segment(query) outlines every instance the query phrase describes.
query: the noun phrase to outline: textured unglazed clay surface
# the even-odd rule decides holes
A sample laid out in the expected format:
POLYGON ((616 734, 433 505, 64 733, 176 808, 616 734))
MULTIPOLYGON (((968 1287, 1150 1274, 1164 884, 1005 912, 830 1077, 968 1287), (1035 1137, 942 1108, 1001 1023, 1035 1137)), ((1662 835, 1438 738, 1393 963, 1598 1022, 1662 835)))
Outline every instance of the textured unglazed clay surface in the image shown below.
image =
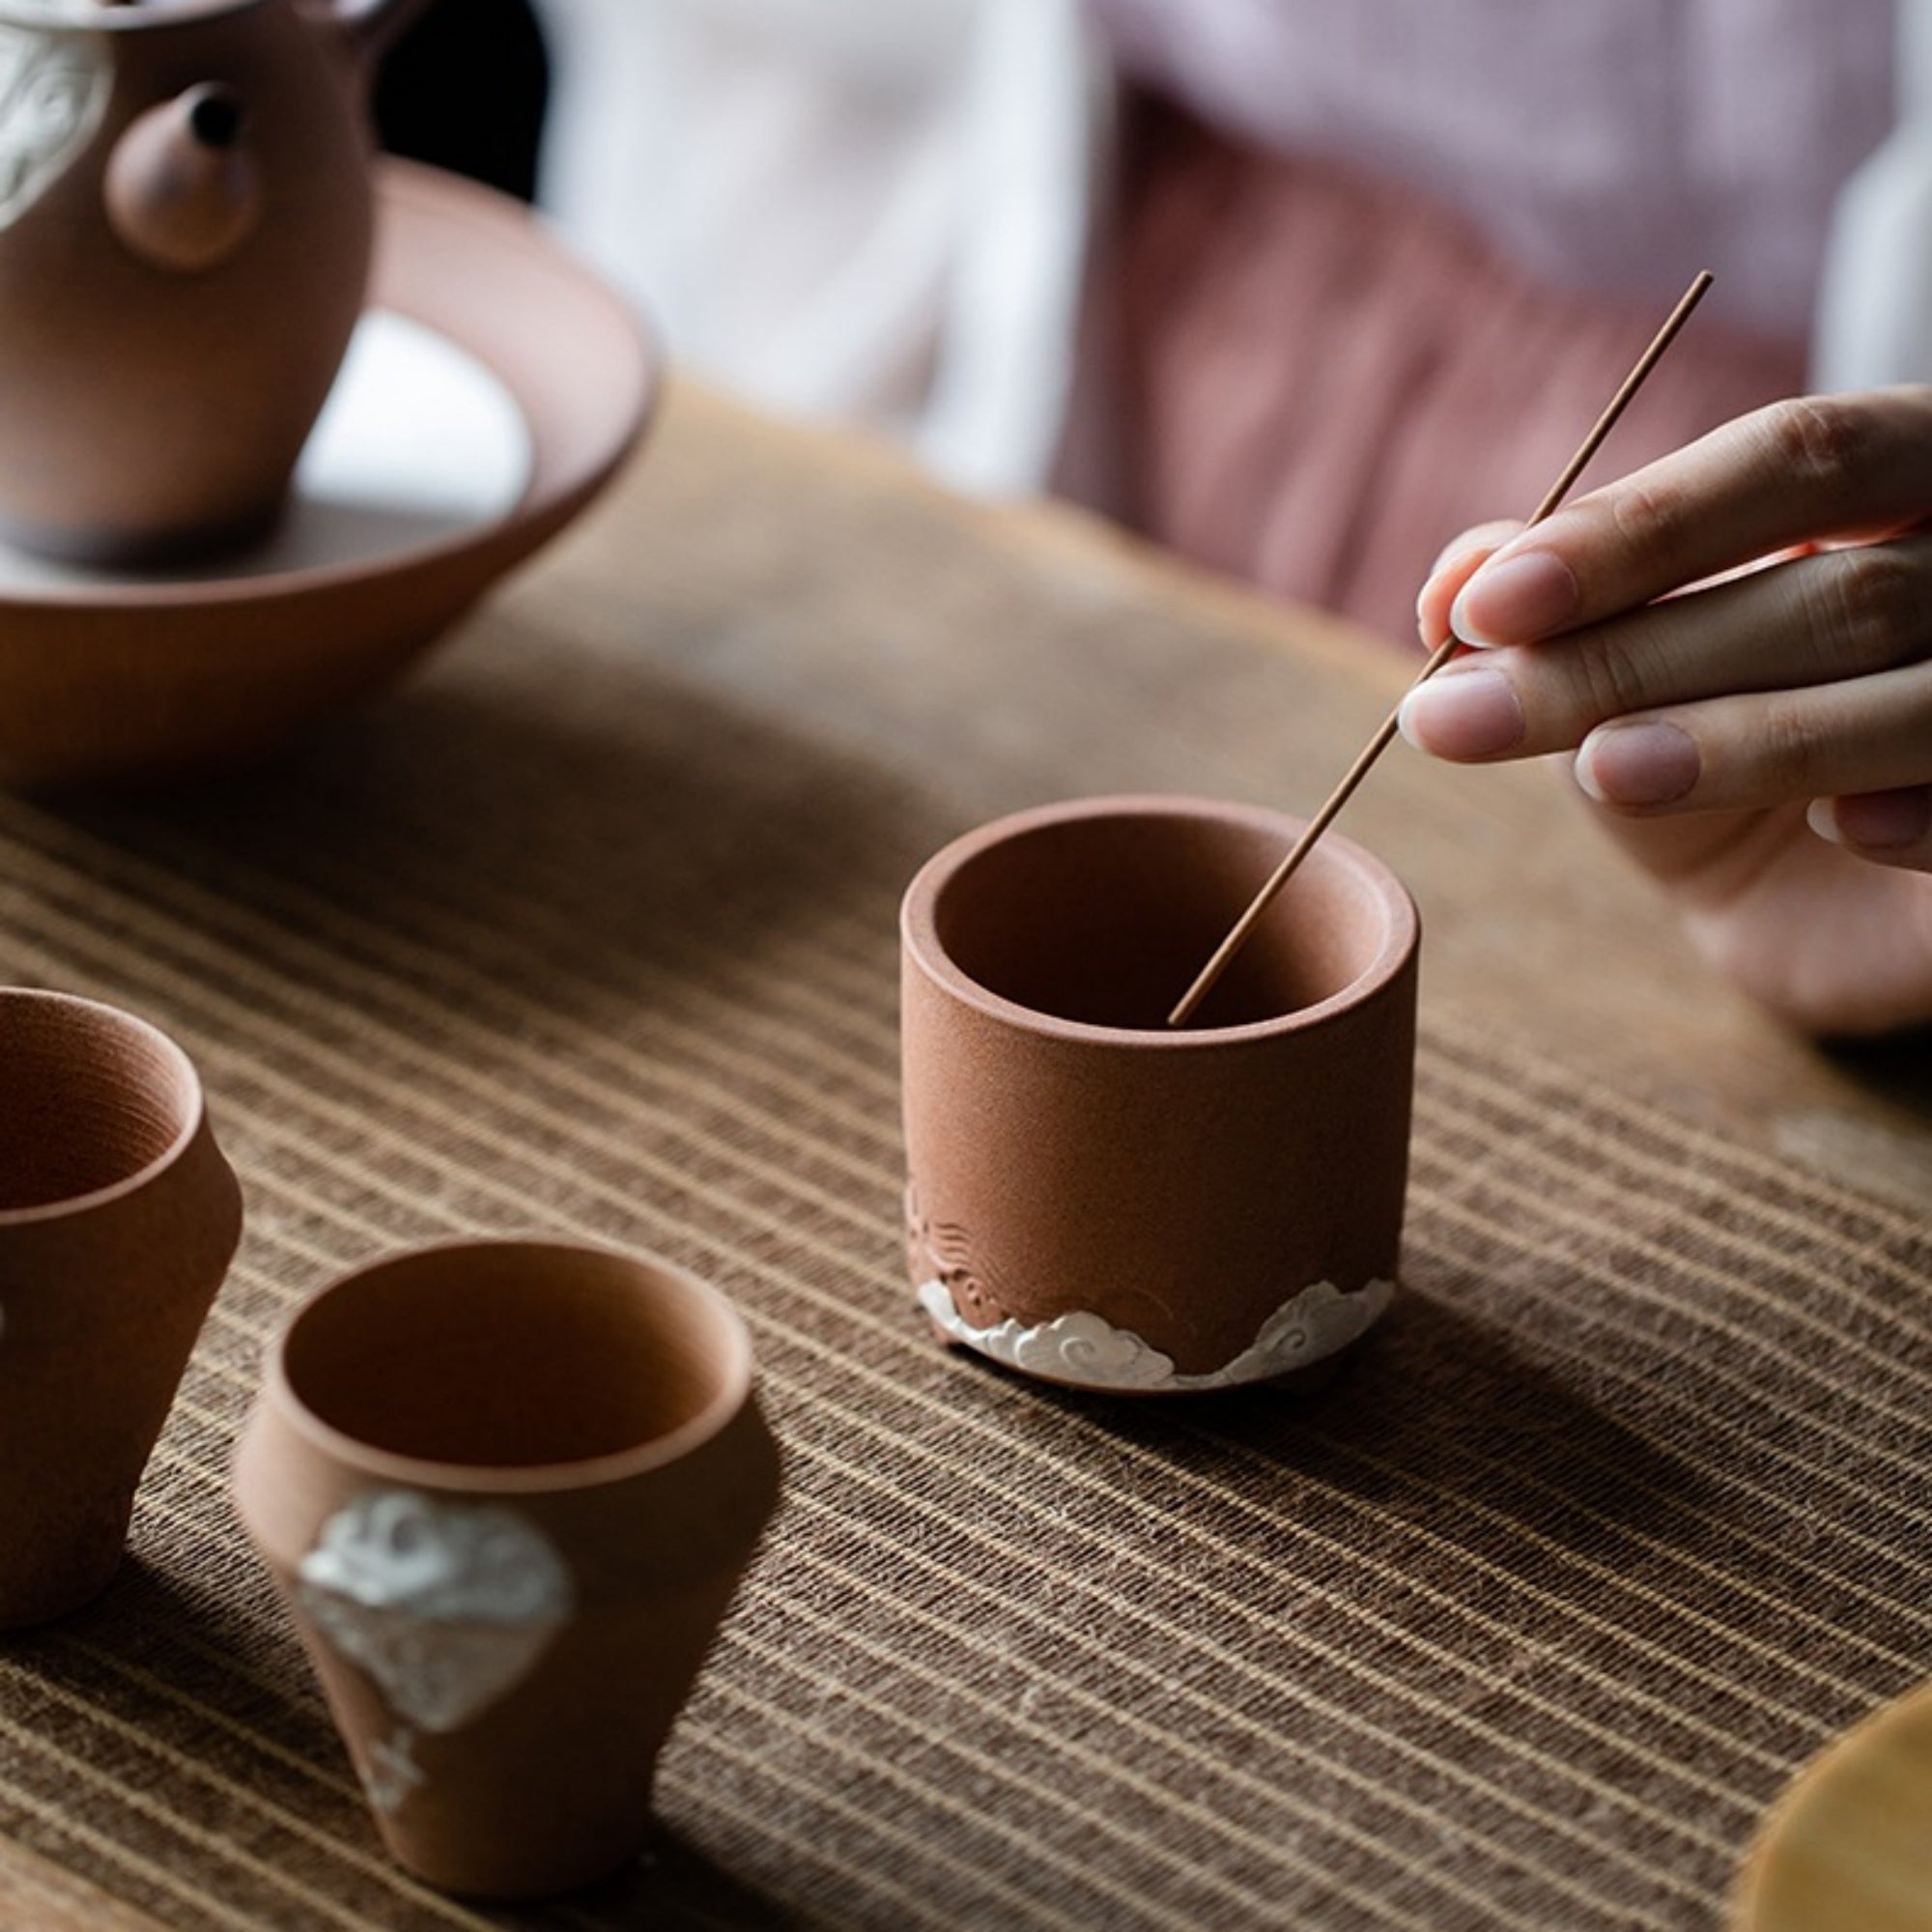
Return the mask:
POLYGON ((749 1339, 735 1312, 704 1285, 646 1258, 556 1243, 475 1241, 407 1252, 344 1277, 306 1302, 278 1344, 236 1460, 237 1507, 287 1600, 389 1849, 411 1871, 475 1896, 531 1897, 584 1882, 625 1861, 648 1833, 653 1768, 778 1495, 776 1450, 755 1404, 749 1339))
POLYGON ((1383 1310, 1398 1277, 1406 1178, 1419 928, 1412 901, 1385 866, 1342 837, 1323 839, 1188 1028, 1169 1028, 1165 1014, 1301 829, 1287 815, 1207 799, 1151 796, 1075 801, 1015 814, 959 838, 921 869, 903 903, 902 1021, 908 1279, 944 1334, 1017 1369, 1061 1382, 1136 1393, 1212 1388, 1281 1377, 1349 1347, 1383 1310))

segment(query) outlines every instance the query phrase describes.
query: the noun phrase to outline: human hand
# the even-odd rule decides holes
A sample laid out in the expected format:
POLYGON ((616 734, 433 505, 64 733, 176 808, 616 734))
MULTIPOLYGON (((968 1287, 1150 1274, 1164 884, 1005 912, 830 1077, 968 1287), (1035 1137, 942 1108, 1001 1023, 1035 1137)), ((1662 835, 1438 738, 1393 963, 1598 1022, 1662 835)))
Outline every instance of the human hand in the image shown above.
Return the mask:
POLYGON ((1772 1009, 1819 1034, 1868 1033, 1932 1020, 1932 387, 1787 401, 1751 414, 1556 512, 1532 529, 1486 525, 1448 547, 1417 601, 1425 642, 1453 634, 1479 648, 1453 662, 1404 700, 1401 729, 1419 750, 1465 763, 1571 752, 1576 781, 1621 842, 1673 892, 1701 949, 1772 1009))

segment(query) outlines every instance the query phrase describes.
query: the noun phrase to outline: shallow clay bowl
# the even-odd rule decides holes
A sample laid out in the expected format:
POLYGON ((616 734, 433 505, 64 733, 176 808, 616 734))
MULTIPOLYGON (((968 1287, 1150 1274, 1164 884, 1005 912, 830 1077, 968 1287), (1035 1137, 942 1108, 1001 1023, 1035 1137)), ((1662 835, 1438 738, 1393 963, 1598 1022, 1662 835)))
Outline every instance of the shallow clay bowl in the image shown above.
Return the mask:
POLYGON ((301 727, 362 698, 406 668, 496 582, 557 532, 610 479, 643 433, 661 384, 661 361, 635 315, 602 281, 558 249, 521 203, 431 168, 386 159, 378 167, 379 239, 369 306, 424 327, 494 376, 525 420, 528 448, 524 487, 509 510, 424 537, 400 528, 394 544, 350 559, 271 568, 212 567, 196 578, 96 575, 0 583, 0 782, 17 786, 139 781, 185 776, 259 759, 301 727))

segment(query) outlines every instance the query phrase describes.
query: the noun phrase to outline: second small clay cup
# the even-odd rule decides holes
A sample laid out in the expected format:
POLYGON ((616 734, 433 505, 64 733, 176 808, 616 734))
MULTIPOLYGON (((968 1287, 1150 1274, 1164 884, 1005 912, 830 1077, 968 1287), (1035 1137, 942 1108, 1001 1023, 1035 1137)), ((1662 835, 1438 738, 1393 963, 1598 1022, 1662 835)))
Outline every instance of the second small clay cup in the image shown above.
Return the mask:
POLYGON ((213 1140, 197 1073, 181 1047, 142 1018, 93 1001, 37 988, 0 987, 0 1630, 38 1623, 78 1607, 106 1585, 121 1558, 135 1490, 161 1430, 191 1351, 240 1239, 242 1199, 235 1176, 213 1140))
POLYGON ((1411 1111, 1419 924, 1412 899, 1385 865, 1331 831, 1271 907, 1190 1026, 1174 1030, 1165 1018, 1302 829, 1302 821, 1259 808, 1185 797, 1111 797, 1025 810, 962 837, 928 862, 910 886, 902 909, 902 1030, 909 1267, 918 1298, 944 1337, 1047 1381, 1123 1393, 1169 1395, 1295 1377, 1351 1345, 1386 1308, 1398 1276, 1411 1111))
POLYGON ((779 1495, 778 1454, 755 1401, 749 1336, 722 1295, 663 1263, 599 1249, 533 1241, 480 1241, 412 1251, 348 1276, 309 1300, 275 1346, 235 1462, 239 1513, 288 1602, 392 1856, 420 1877, 456 1893, 513 1900, 559 1892, 613 1870, 645 1840, 654 1766, 779 1495))

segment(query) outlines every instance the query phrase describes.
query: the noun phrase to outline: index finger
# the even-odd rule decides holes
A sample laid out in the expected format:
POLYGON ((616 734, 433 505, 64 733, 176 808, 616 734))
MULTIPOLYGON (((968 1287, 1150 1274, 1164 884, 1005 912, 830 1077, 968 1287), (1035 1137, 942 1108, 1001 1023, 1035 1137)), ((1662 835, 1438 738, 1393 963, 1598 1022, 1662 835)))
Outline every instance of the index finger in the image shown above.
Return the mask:
POLYGON ((1806 541, 1878 538, 1910 527, 1932 511, 1932 387, 1904 387, 1861 394, 1793 399, 1759 410, 1564 507, 1492 554, 1470 578, 1455 600, 1448 620, 1459 639, 1477 644, 1529 642, 1605 619, 1686 586, 1806 541))

